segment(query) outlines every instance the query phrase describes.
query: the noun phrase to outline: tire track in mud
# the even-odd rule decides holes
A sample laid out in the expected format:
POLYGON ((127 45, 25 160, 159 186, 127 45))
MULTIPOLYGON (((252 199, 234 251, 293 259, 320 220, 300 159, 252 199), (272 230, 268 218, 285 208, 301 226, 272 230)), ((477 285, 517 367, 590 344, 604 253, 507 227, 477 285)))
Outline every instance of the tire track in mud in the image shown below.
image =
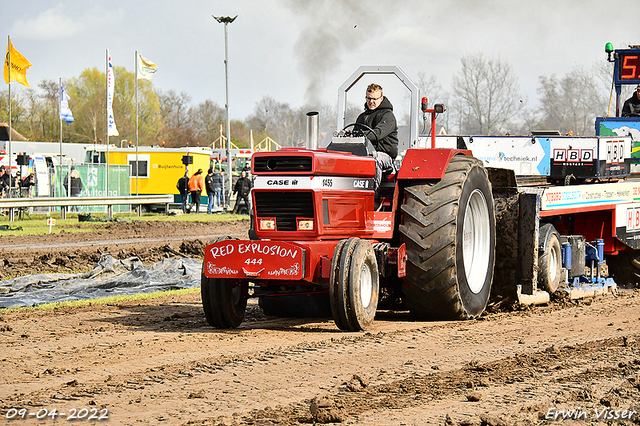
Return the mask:
POLYGON ((575 412, 574 417, 605 421, 607 417, 628 414, 628 421, 640 424, 640 358, 638 340, 639 334, 631 337, 606 339, 573 346, 557 347, 551 346, 543 351, 522 354, 483 364, 471 362, 461 369, 416 376, 378 385, 370 386, 368 380, 356 375, 342 384, 337 392, 302 402, 292 407, 258 410, 231 423, 209 419, 200 422, 190 421, 188 425, 207 424, 269 424, 288 425, 347 422, 365 425, 402 424, 407 412, 416 408, 429 408, 429 419, 422 414, 421 424, 511 424, 526 420, 535 422, 553 417, 556 412, 575 412), (451 401, 464 401, 465 409, 461 410, 448 407, 451 401), (511 405, 506 413, 498 408, 506 402, 511 405), (539 384, 548 380, 543 391, 539 391, 539 384), (389 411, 402 414, 389 416, 389 411), (609 386, 601 386, 604 379, 609 386))
POLYGON ((352 424, 442 424, 448 413, 454 423, 479 418, 480 414, 496 412, 506 418, 536 417, 535 401, 552 400, 575 384, 562 385, 557 379, 585 373, 587 367, 571 360, 564 368, 562 359, 578 359, 580 345, 595 345, 592 353, 606 374, 591 375, 594 389, 618 387, 618 377, 609 377, 603 365, 625 363, 634 366, 634 358, 626 352, 611 350, 625 338, 628 346, 620 346, 638 354, 637 337, 640 333, 636 294, 598 299, 561 310, 553 307, 489 315, 475 321, 425 323, 407 321, 407 316, 382 312, 374 324, 374 332, 353 334, 339 332, 330 320, 273 319, 261 315, 258 306, 251 305, 248 321, 239 330, 217 330, 206 327, 198 299, 150 306, 130 304, 65 311, 38 319, 39 335, 32 323, 37 317, 28 314, 7 315, 3 323, 12 320, 13 332, 4 332, 6 347, 0 372, 0 404, 3 414, 11 406, 94 406, 108 408, 117 424, 182 424, 191 418, 191 424, 297 424, 297 422, 328 420, 317 415, 336 416, 352 424), (466 391, 481 391, 481 400, 474 404, 465 401, 466 391), (544 376, 545 364, 534 360, 544 357, 550 376, 544 376), (314 400, 318 408, 314 418, 310 409, 314 400), (538 381, 554 383, 540 387, 538 381))

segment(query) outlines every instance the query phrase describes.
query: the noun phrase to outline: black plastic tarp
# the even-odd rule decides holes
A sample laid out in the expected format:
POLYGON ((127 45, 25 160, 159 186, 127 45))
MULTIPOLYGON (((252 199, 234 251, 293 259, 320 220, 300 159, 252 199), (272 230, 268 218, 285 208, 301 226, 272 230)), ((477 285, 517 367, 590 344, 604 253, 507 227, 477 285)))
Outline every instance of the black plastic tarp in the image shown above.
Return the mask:
POLYGON ((144 293, 171 289, 199 287, 202 262, 191 258, 165 259, 150 266, 144 264, 136 257, 120 260, 116 259, 109 255, 104 255, 90 272, 71 274, 33 274, 0 282, 0 308, 23 306, 31 306, 37 304, 84 299, 93 299, 118 295, 144 293))

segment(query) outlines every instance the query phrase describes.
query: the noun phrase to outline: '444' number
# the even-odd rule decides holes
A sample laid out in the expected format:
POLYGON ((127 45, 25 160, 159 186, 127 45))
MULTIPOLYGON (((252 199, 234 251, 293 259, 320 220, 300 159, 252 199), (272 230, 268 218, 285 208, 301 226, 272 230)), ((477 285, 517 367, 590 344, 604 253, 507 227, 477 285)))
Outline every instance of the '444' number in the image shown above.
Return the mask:
POLYGON ((260 258, 252 258, 254 259, 247 258, 244 263, 248 265, 261 265, 262 263, 262 259, 260 258))

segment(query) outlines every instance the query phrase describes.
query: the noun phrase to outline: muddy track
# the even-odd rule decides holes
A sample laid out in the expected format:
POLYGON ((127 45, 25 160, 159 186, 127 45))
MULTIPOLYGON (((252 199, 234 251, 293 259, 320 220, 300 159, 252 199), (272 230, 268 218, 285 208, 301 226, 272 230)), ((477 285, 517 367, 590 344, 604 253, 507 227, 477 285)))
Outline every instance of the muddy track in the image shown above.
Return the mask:
MULTIPOLYGON (((25 408, 25 418, 8 424, 67 424, 67 417, 36 419, 34 414, 81 412, 108 413, 109 419, 97 424, 130 425, 287 425, 310 424, 390 425, 459 425, 552 424, 545 417, 570 413, 580 419, 570 424, 640 424, 637 415, 629 419, 603 419, 603 413, 622 416, 625 410, 640 411, 640 291, 576 302, 561 298, 550 305, 530 308, 510 308, 504 300, 473 321, 415 322, 404 312, 379 311, 369 333, 347 333, 339 331, 331 319, 290 319, 265 316, 254 300, 250 302, 245 321, 238 330, 216 330, 206 325, 199 294, 43 311, 0 311, 0 424, 6 423, 7 414, 17 416, 17 409, 25 408)), ((0 250, 0 273, 90 268, 93 257, 105 252, 122 257, 137 256, 147 263, 173 256, 199 256, 205 244, 203 235, 246 233, 246 224, 193 224, 186 226, 173 224, 109 226, 92 234, 79 237, 70 233, 29 240, 30 250, 0 250), (87 242, 88 246, 68 245, 72 241, 87 242)), ((25 245, 26 238, 3 238, 3 245, 25 245)))
POLYGON ((484 315, 478 321, 414 322, 404 313, 379 312, 373 331, 366 333, 343 333, 328 319, 301 320, 265 317, 255 303, 250 304, 247 321, 237 330, 215 330, 206 325, 198 295, 42 312, 3 313, 0 328, 4 346, 0 371, 0 406, 3 417, 12 406, 39 409, 99 408, 109 410, 110 424, 180 424, 225 425, 242 424, 283 425, 335 423, 371 425, 390 424, 540 424, 550 411, 583 409, 591 421, 606 408, 639 411, 640 389, 640 329, 639 294, 634 292, 561 307, 553 306, 484 315))
POLYGON ((117 222, 94 225, 99 228, 93 232, 77 233, 77 224, 63 228, 61 234, 16 237, 12 236, 2 236, 2 244, 0 248, 0 279, 36 273, 55 272, 73 272, 91 269, 104 253, 120 259, 136 256, 145 263, 151 264, 165 258, 185 256, 201 258, 204 246, 215 236, 230 235, 239 237, 247 235, 248 220, 239 221, 218 223, 196 222, 117 222))

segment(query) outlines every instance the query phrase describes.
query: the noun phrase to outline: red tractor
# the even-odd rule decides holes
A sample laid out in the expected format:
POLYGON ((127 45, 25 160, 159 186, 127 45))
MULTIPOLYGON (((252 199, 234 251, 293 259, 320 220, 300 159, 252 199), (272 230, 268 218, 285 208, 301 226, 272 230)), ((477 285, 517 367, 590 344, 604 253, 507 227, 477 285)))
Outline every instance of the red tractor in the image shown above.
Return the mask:
MULTIPOLYGON (((381 298, 401 299, 414 315, 425 318, 474 318, 484 311, 491 292, 496 242, 496 224, 492 186, 486 168, 465 149, 408 149, 398 169, 385 171, 377 200, 373 187, 375 161, 364 137, 345 130, 343 121, 338 128, 343 128, 325 149, 284 148, 276 152, 254 153, 252 160, 252 172, 255 178, 252 194, 252 238, 247 240, 219 239, 206 247, 201 286, 203 308, 209 325, 220 328, 238 327, 243 320, 248 298, 258 297, 265 301, 290 296, 313 295, 328 298, 334 321, 341 330, 358 331, 371 326, 381 298)), ((341 88, 342 95, 365 74, 395 74, 411 92, 413 118, 418 116, 418 88, 396 67, 363 68, 356 72, 341 88)), ((418 139, 416 117, 410 133, 411 142, 418 139)), ((423 107, 423 112, 430 112, 434 122, 436 110, 423 107)), ((340 105, 344 111, 345 99, 340 95, 340 105)))

